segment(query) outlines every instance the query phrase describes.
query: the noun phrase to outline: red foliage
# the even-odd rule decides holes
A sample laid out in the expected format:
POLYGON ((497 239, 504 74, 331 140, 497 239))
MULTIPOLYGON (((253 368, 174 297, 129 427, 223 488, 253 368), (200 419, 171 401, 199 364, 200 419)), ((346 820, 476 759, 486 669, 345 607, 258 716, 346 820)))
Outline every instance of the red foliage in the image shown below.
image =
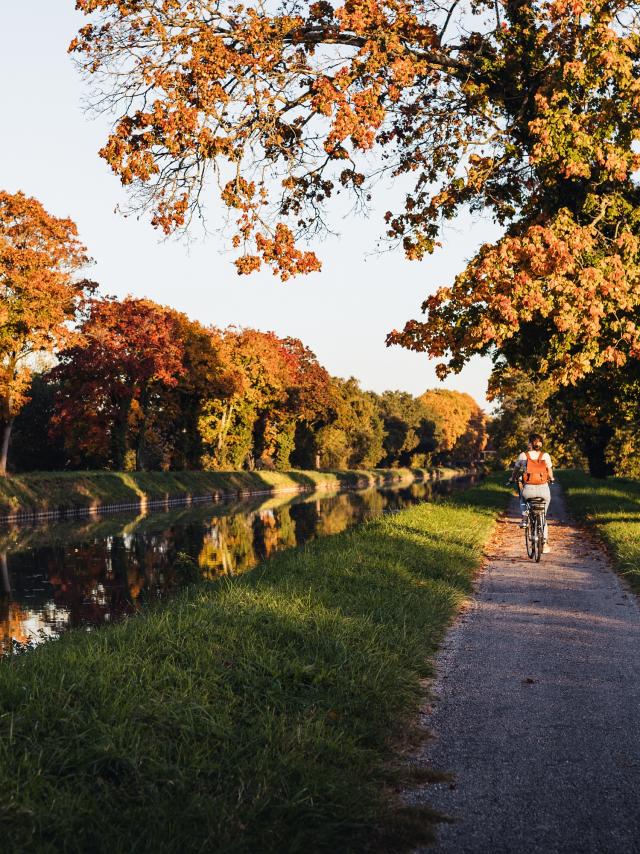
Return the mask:
POLYGON ((134 403, 140 409, 142 419, 154 384, 176 385, 184 371, 182 339, 178 336, 175 313, 148 300, 128 298, 121 302, 114 300, 95 300, 91 303, 89 317, 82 327, 83 344, 69 349, 61 354, 61 363, 53 374, 61 385, 54 425, 55 429, 62 431, 70 447, 76 447, 89 456, 104 454, 107 447, 111 446, 114 466, 123 467, 126 448, 126 432, 134 403))

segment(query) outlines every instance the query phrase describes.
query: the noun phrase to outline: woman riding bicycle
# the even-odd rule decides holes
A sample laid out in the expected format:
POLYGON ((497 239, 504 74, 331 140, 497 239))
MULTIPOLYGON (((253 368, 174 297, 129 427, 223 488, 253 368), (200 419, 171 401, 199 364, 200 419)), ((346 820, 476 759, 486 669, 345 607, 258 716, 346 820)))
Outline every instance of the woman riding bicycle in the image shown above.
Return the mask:
MULTIPOLYGON (((551 501, 550 484, 554 482, 552 462, 548 453, 543 451, 543 440, 541 435, 533 432, 529 437, 529 446, 527 451, 520 454, 514 466, 511 479, 523 485, 520 490, 521 510, 523 517, 521 527, 525 527, 527 523, 527 507, 526 503, 529 499, 539 497, 545 499, 545 514, 551 501)), ((545 521, 544 532, 544 546, 543 553, 547 553, 551 550, 548 545, 548 527, 545 521)))

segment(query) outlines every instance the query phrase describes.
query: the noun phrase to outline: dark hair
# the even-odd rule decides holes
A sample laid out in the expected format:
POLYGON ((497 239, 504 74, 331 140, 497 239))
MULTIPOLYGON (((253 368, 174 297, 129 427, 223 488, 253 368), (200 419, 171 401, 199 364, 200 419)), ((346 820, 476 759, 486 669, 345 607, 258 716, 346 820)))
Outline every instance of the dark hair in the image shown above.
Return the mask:
POLYGON ((533 443, 538 440, 541 442, 543 441, 543 438, 541 434, 537 433, 531 433, 529 436, 529 440, 532 444, 533 443))

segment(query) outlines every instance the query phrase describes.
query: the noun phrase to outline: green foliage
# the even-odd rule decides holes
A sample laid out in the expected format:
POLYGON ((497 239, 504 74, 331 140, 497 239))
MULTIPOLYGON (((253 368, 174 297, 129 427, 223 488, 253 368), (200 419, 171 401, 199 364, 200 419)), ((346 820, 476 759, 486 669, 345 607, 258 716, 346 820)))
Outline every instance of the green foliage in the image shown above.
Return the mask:
POLYGON ((432 412, 422 401, 405 392, 386 391, 378 399, 379 412, 383 420, 384 428, 383 448, 385 455, 380 463, 385 466, 403 465, 425 465, 430 461, 432 452, 436 449, 435 424, 431 419, 432 412))
POLYGON ((35 374, 32 379, 29 391, 29 399, 16 418, 13 431, 11 454, 9 458, 10 470, 26 472, 37 470, 53 470, 63 468, 65 460, 64 444, 61 436, 51 436, 49 431, 51 419, 54 412, 57 387, 44 374, 35 374))
POLYGON ((638 424, 640 420, 640 362, 632 362, 620 369, 602 368, 574 386, 562 389, 550 399, 551 406, 558 415, 561 425, 569 435, 575 437, 576 443, 587 459, 590 473, 598 477, 610 475, 633 475, 637 468, 637 458, 640 451, 640 440, 638 436, 638 424))
POLYGON ((559 408, 553 406, 549 398, 550 394, 549 385, 524 372, 506 372, 499 381, 498 409, 489 425, 489 438, 496 451, 497 462, 507 468, 512 466, 519 453, 527 448, 529 434, 533 432, 541 433, 555 465, 563 466, 582 465, 584 458, 579 449, 574 435, 560 416, 559 408))
POLYGON ((355 377, 345 380, 334 378, 332 382, 330 407, 332 416, 328 424, 318 429, 317 446, 321 468, 369 468, 378 464, 383 455, 383 441, 384 429, 382 420, 378 412, 376 395, 361 390, 355 377))
POLYGON ((275 445, 274 463, 277 470, 285 470, 291 467, 291 456, 295 448, 295 422, 289 420, 289 423, 283 426, 278 433, 275 439, 274 445, 275 445))
POLYGON ((209 399, 203 403, 198 422, 198 430, 202 440, 203 454, 201 460, 202 468, 210 470, 232 468, 241 469, 252 449, 253 435, 253 427, 256 419, 254 406, 245 401, 209 399))
POLYGON ((622 423, 615 426, 612 437, 607 446, 605 460, 618 477, 640 479, 640 443, 638 433, 638 417, 633 420, 627 419, 622 423))
POLYGON ((422 691, 419 678, 431 672, 430 660, 452 616, 468 594, 496 513, 506 503, 507 491, 491 481, 449 501, 423 505, 275 556, 267 565, 237 579, 191 587, 171 602, 118 625, 91 632, 75 631, 28 654, 0 662, 0 819, 5 850, 42 852, 181 851, 362 851, 376 831, 390 828, 383 847, 426 840, 431 826, 422 814, 399 812, 386 794, 393 737, 403 734, 417 710, 422 691))
POLYGON ((494 384, 499 410, 491 426, 492 440, 503 462, 512 461, 515 450, 526 447, 526 436, 533 431, 543 433, 557 463, 563 466, 588 466, 591 474, 602 477, 611 474, 634 476, 640 472, 637 462, 640 450, 637 427, 640 417, 640 367, 631 363, 620 369, 601 368, 573 385, 559 388, 527 372, 508 369, 503 364, 494 371, 494 384))

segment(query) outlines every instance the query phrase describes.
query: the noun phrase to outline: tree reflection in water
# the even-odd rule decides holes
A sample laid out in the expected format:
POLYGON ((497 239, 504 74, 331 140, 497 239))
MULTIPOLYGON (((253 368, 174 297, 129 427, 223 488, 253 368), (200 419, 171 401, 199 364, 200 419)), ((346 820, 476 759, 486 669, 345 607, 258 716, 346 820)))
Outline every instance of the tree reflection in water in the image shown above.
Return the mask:
POLYGON ((41 526, 6 529, 0 532, 0 653, 9 653, 52 637, 69 628, 94 626, 117 620, 180 586, 182 579, 175 567, 177 556, 185 553, 196 562, 204 579, 245 573, 278 551, 308 542, 316 537, 338 533, 363 520, 433 498, 433 494, 467 487, 470 478, 432 483, 417 483, 401 488, 372 489, 334 494, 321 493, 205 505, 149 515, 122 515, 41 526))

